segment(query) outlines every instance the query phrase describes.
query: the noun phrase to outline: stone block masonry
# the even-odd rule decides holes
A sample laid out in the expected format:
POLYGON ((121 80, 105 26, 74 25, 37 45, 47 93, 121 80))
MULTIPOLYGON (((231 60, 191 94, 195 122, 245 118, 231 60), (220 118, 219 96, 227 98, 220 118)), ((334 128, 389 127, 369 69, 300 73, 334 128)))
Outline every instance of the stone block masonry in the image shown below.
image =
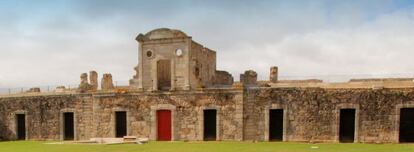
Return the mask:
POLYGON ((243 73, 245 74, 241 74, 240 77, 240 82, 241 82, 246 85, 257 85, 257 73, 255 71, 251 70, 248 70, 243 73))
POLYGON ((63 112, 73 112, 75 116, 75 140, 84 140, 96 137, 115 137, 115 119, 114 115, 116 111, 125 111, 127 115, 127 135, 156 140, 155 114, 157 110, 169 109, 173 111, 173 140, 203 140, 203 109, 216 109, 218 117, 217 130, 217 140, 244 140, 265 141, 269 140, 269 118, 268 109, 281 109, 285 110, 283 140, 287 141, 316 142, 339 142, 339 109, 356 109, 356 133, 355 142, 378 143, 397 143, 399 135, 399 117, 401 108, 414 108, 414 89, 332 89, 310 88, 245 88, 244 90, 230 89, 219 89, 207 91, 189 91, 170 93, 157 93, 141 92, 122 94, 104 93, 17 97, 0 98, 0 137, 5 140, 16 140, 16 129, 15 113, 26 113, 27 140, 61 140, 63 123, 61 117, 63 112))
POLYGON ((112 75, 108 73, 109 74, 104 74, 101 82, 101 86, 102 90, 109 90, 114 89, 113 78, 112 80, 112 75))
POLYGON ((124 94, 102 93, 48 96, 41 96, 0 98, 0 111, 1 109, 0 121, 2 119, 0 135, 7 140, 16 140, 16 130, 15 113, 21 111, 25 112, 27 119, 27 140, 61 140, 63 135, 63 131, 62 113, 67 112, 73 112, 75 116, 75 140, 85 140, 96 137, 115 137, 115 119, 114 115, 116 111, 125 111, 127 114, 127 135, 157 140, 153 134, 156 133, 156 128, 153 126, 155 118, 155 110, 161 110, 169 107, 173 107, 175 115, 173 125, 174 140, 203 140, 203 135, 201 130, 202 120, 199 116, 202 115, 202 110, 206 108, 215 108, 220 112, 218 113, 220 128, 218 131, 219 135, 218 140, 242 140, 243 125, 242 116, 242 94, 241 90, 212 90, 214 91, 196 92, 182 92, 174 94, 166 93, 134 93, 124 94))
POLYGON ((90 71, 89 76, 90 76, 89 81, 90 81, 91 89, 92 90, 96 91, 98 88, 98 73, 95 71, 90 71))
POLYGON ((319 142, 339 142, 339 115, 340 109, 356 109, 355 136, 354 142, 379 143, 398 143, 399 131, 399 112, 402 107, 409 107, 413 108, 414 98, 414 89, 381 89, 377 90, 369 89, 332 89, 310 88, 262 88, 260 89, 250 89, 245 92, 244 111, 245 122, 244 125, 244 139, 264 141, 268 140, 268 126, 266 125, 269 118, 266 114, 268 110, 273 108, 286 110, 286 114, 284 122, 285 129, 284 134, 284 141, 319 142))

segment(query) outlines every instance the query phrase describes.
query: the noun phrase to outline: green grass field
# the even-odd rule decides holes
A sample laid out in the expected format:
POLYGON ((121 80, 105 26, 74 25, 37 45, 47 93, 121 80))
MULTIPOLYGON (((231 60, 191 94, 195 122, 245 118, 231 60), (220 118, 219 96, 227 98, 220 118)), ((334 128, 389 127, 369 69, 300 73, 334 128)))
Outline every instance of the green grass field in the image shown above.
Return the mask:
POLYGON ((370 144, 317 144, 295 143, 279 143, 265 142, 261 143, 239 142, 186 142, 188 143, 180 142, 154 142, 143 145, 92 145, 70 144, 57 145, 51 144, 45 144, 49 142, 33 142, 29 141, 27 142, 0 142, 0 152, 414 152, 414 145, 406 144, 386 144, 382 145, 370 144))

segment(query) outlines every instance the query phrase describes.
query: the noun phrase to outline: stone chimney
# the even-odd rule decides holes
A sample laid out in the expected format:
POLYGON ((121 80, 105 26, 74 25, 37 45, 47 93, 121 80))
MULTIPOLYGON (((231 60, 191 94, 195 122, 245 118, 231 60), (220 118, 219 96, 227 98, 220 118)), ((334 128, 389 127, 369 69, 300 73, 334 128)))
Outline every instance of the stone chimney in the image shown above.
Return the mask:
POLYGON ((247 70, 249 71, 245 71, 243 75, 242 73, 240 76, 240 82, 244 84, 245 85, 256 85, 257 83, 257 74, 256 72, 252 70, 247 70))
POLYGON ((86 73, 82 73, 80 77, 80 84, 78 88, 79 91, 81 92, 85 92, 89 90, 90 90, 91 87, 89 83, 88 82, 88 74, 86 73))
POLYGON ((90 71, 89 74, 89 78, 92 91, 93 90, 97 90, 98 88, 98 75, 96 71, 90 71))
POLYGON ((102 90, 109 90, 114 89, 113 81, 112 79, 112 75, 110 74, 103 74, 103 77, 101 82, 101 86, 102 90))
POLYGON ((41 92, 40 88, 36 87, 32 88, 31 88, 27 91, 25 92, 32 93, 40 93, 41 92))
POLYGON ((80 85, 84 84, 88 84, 88 74, 86 73, 82 73, 80 77, 81 83, 80 81, 80 85))
POLYGON ((66 87, 64 86, 57 86, 55 90, 56 92, 61 93, 66 91, 66 87))
POLYGON ((272 66, 270 69, 270 82, 275 83, 278 81, 278 67, 276 66, 272 66))
POLYGON ((137 86, 139 83, 138 79, 139 81, 139 65, 135 67, 134 68, 135 72, 136 70, 136 74, 132 77, 134 78, 130 79, 129 84, 130 82, 130 86, 137 86))

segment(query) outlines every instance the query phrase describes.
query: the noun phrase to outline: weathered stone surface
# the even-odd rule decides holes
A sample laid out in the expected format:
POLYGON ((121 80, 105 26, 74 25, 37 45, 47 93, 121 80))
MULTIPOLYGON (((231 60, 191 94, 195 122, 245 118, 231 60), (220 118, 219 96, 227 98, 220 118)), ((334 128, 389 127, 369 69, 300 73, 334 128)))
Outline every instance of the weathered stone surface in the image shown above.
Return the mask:
MULTIPOLYGON (((136 38, 139 44, 138 51, 139 56, 138 63, 135 69, 136 73, 130 81, 130 86, 139 90, 149 91, 164 90, 189 90, 203 88, 210 88, 215 86, 214 81, 216 73, 216 52, 192 40, 192 37, 179 30, 164 28, 160 28, 151 31, 145 34, 139 34, 136 38)), ((229 76, 226 81, 227 85, 230 81, 229 76)), ((222 75, 217 77, 221 81, 222 75)))
POLYGON ((217 85, 233 85, 234 81, 233 77, 229 72, 225 71, 216 71, 214 79, 214 84, 217 85))
POLYGON ((126 111, 128 116, 127 120, 128 136, 135 136, 139 138, 148 138, 155 140, 151 134, 155 133, 156 129, 150 124, 154 124, 155 116, 155 111, 154 106, 170 105, 175 108, 174 128, 175 140, 203 140, 201 129, 202 123, 202 109, 214 107, 218 109, 219 124, 221 124, 218 138, 222 140, 242 140, 243 123, 242 116, 242 92, 235 90, 219 91, 197 92, 185 92, 178 94, 166 94, 162 93, 148 94, 144 93, 136 94, 125 94, 121 96, 114 96, 109 93, 105 94, 86 94, 70 95, 48 96, 39 96, 12 98, 0 98, 0 135, 8 140, 15 139, 15 121, 13 113, 17 111, 24 111, 29 119, 27 123, 28 129, 28 138, 31 140, 60 140, 62 134, 61 130, 62 124, 60 116, 64 111, 71 111, 75 113, 76 133, 75 140, 85 140, 96 137, 103 137, 110 138, 115 136, 114 129, 115 124, 114 119, 115 111, 126 111))
POLYGON ((255 71, 251 70, 248 70, 243 73, 245 74, 241 74, 240 77, 240 82, 241 82, 245 85, 256 85, 257 83, 257 73, 255 71))
POLYGON ((149 138, 153 141, 154 126, 150 126, 155 122, 153 106, 170 105, 175 108, 174 124, 175 132, 175 140, 202 140, 202 132, 200 128, 202 124, 202 109, 215 107, 218 111, 219 122, 218 129, 220 135, 218 139, 223 140, 255 140, 262 141, 266 139, 266 111, 273 107, 281 108, 286 110, 286 126, 285 141, 323 142, 336 142, 338 135, 338 114, 340 108, 353 107, 358 109, 358 134, 357 138, 359 142, 382 143, 397 142, 398 106, 414 104, 414 89, 342 89, 298 88, 250 88, 243 90, 217 90, 198 92, 183 92, 175 94, 165 93, 130 93, 119 95, 108 93, 78 94, 73 95, 41 96, 20 97, 0 98, 0 136, 7 140, 15 138, 15 119, 13 113, 23 111, 27 114, 28 138, 35 140, 59 140, 61 136, 60 128, 62 124, 59 114, 64 111, 71 110, 76 113, 76 140, 88 139, 95 137, 114 137, 114 111, 125 110, 128 114, 128 135, 140 138, 149 138))
POLYGON ((82 73, 80 77, 80 82, 81 86, 83 84, 88 84, 88 77, 87 73, 82 73))
POLYGON ((382 89, 378 90, 366 89, 326 89, 310 88, 306 89, 292 88, 287 89, 277 88, 271 88, 267 89, 251 89, 246 92, 244 106, 246 119, 244 140, 264 140, 265 136, 264 132, 265 128, 265 113, 272 104, 287 110, 286 131, 286 141, 301 141, 312 142, 337 141, 338 133, 338 127, 339 109, 345 107, 358 109, 358 123, 357 139, 359 142, 382 143, 398 141, 397 118, 397 105, 408 104, 412 104, 414 100, 414 89, 382 89))
POLYGON ((89 84, 88 79, 88 74, 86 73, 82 73, 80 77, 80 86, 79 84, 78 91, 81 92, 85 92, 89 90, 91 90, 92 86, 89 84))
POLYGON ((96 71, 90 71, 89 75, 89 79, 90 83, 89 83, 91 86, 91 90, 97 90, 98 88, 98 75, 96 71))
POLYGON ((275 83, 278 81, 278 67, 276 66, 274 66, 270 68, 270 74, 269 78, 270 82, 275 83))
POLYGON ((114 83, 113 85, 112 75, 110 74, 104 74, 101 82, 101 86, 102 90, 109 90, 114 89, 114 83))

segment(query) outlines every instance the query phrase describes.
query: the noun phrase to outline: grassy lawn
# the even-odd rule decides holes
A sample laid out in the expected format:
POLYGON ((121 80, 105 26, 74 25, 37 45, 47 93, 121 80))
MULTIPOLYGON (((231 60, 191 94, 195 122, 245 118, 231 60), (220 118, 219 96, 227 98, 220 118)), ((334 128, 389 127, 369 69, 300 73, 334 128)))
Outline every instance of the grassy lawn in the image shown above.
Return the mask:
POLYGON ((317 144, 295 143, 271 143, 265 142, 261 143, 239 142, 190 142, 186 143, 182 142, 154 142, 143 145, 91 145, 69 144, 59 145, 45 144, 46 142, 35 142, 30 141, 26 142, 0 142, 0 152, 414 152, 414 145, 404 144, 386 144, 382 145, 368 144, 317 144))

